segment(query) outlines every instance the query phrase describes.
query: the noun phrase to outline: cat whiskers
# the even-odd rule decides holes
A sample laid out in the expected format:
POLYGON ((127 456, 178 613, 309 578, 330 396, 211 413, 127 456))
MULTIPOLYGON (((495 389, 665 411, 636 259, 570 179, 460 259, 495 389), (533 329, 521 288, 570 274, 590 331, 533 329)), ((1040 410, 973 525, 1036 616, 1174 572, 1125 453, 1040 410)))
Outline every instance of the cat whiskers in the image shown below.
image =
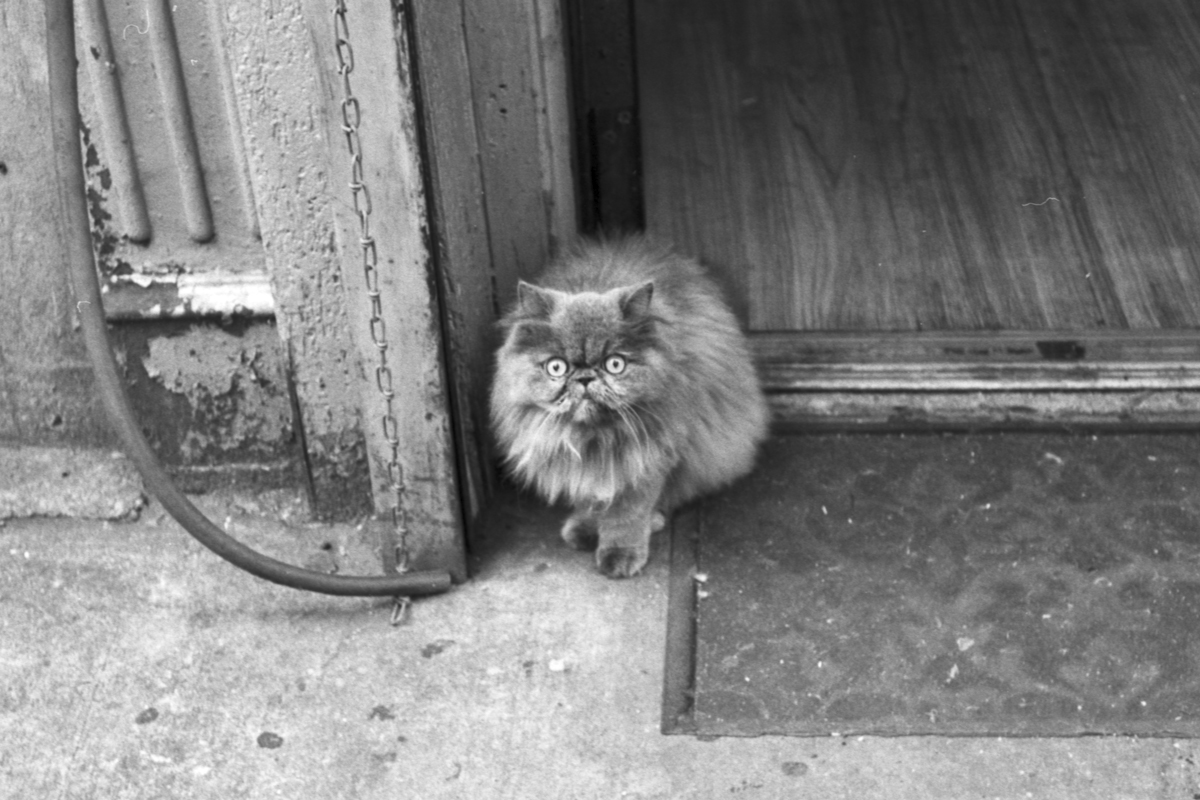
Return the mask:
POLYGON ((558 422, 560 414, 555 407, 550 409, 541 409, 539 413, 529 415, 538 417, 531 428, 526 430, 522 436, 525 446, 514 449, 514 453, 520 451, 521 455, 514 465, 517 470, 524 470, 536 459, 540 459, 544 456, 541 452, 545 442, 554 441, 559 431, 553 430, 559 427, 558 422))
POLYGON ((567 418, 573 408, 573 404, 568 396, 564 394, 559 400, 555 401, 549 412, 542 415, 533 434, 541 441, 552 441, 551 449, 565 448, 579 462, 583 462, 583 456, 571 439, 571 423, 567 418), (548 440, 543 438, 544 430, 548 425, 551 429, 551 434, 548 440))
POLYGON ((664 420, 660 413, 645 405, 639 404, 632 404, 630 407, 646 434, 648 438, 660 435, 669 427, 664 420), (655 424, 656 430, 655 434, 651 434, 646 425, 648 419, 655 424))
POLYGON ((632 436, 639 447, 645 447, 650 439, 650 435, 643 421, 636 411, 627 406, 619 405, 612 406, 622 423, 632 436))

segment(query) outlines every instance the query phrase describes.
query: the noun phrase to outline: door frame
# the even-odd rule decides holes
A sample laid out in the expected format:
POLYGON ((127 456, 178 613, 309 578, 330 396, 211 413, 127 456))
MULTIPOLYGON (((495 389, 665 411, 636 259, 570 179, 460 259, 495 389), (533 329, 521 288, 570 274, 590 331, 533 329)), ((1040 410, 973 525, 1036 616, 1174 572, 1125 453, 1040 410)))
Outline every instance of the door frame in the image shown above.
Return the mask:
POLYGON ((518 3, 480 3, 469 0, 413 0, 406 27, 414 51, 415 90, 430 212, 430 244, 442 310, 444 347, 454 407, 455 427, 469 536, 494 487, 495 469, 488 437, 487 400, 494 352, 499 343, 495 322, 515 297, 518 279, 532 277, 561 244, 575 237, 577 230, 563 9, 560 0, 528 0, 518 3))

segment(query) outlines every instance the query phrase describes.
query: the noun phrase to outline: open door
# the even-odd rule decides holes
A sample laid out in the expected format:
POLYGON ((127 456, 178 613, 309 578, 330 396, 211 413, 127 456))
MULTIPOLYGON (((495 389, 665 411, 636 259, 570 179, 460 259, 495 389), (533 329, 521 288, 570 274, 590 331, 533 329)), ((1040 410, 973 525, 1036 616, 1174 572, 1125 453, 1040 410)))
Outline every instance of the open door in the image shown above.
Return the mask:
MULTIPOLYGON (((403 561, 413 569, 444 569, 465 580, 463 484, 475 489, 477 471, 460 473, 453 391, 445 362, 443 305, 431 237, 429 190, 418 115, 411 10, 383 2, 355 3, 291 0, 269 7, 249 2, 174 5, 158 0, 136 6, 103 0, 79 0, 79 60, 87 75, 81 94, 93 230, 110 321, 179 321, 204 331, 215 320, 238 318, 257 330, 273 322, 279 334, 264 361, 283 361, 276 384, 287 386, 279 430, 297 429, 307 482, 318 516, 358 516, 373 511, 382 521, 384 567, 403 561)), ((230 365, 197 343, 190 353, 210 356, 217 379, 231 385, 230 365)), ((154 341, 184 338, 169 331, 154 341)), ((261 439, 268 435, 252 429, 246 438, 261 439)))
POLYGON ((794 423, 1013 424, 1054 422, 1187 424, 1199 418, 1190 391, 1200 384, 1200 118, 1195 111, 1200 11, 1179 2, 993 3, 940 0, 777 0, 763 4, 646 0, 611 4, 579 0, 576 7, 584 123, 604 118, 603 106, 634 107, 640 134, 640 169, 622 169, 617 135, 597 129, 587 149, 593 175, 610 175, 614 168, 640 186, 629 192, 630 221, 672 241, 722 274, 745 318, 781 421, 794 423), (613 28, 624 31, 628 59, 613 58, 613 28), (604 95, 625 85, 624 100, 604 95))

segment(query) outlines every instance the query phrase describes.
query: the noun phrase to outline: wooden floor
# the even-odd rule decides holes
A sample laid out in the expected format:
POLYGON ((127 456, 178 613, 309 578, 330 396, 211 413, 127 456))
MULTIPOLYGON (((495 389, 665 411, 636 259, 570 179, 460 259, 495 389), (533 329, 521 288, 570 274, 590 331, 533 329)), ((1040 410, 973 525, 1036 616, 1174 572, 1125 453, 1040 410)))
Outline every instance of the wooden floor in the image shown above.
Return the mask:
POLYGON ((1200 327, 1200 4, 1190 0, 903 0, 638 0, 636 21, 647 226, 726 273, 753 330, 837 331, 1154 329, 1200 327))

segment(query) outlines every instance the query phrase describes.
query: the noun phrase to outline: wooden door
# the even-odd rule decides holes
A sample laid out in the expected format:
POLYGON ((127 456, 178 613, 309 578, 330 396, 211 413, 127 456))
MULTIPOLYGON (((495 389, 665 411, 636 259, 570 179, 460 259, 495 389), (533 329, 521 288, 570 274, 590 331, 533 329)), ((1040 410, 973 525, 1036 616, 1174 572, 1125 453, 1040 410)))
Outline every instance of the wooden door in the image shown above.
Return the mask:
POLYGON ((944 398, 961 418, 1027 420, 1076 417, 1115 421, 1139 416, 1187 421, 1200 353, 1200 82, 1200 7, 1179 0, 1038 2, 1034 0, 774 0, 746 4, 721 0, 635 0, 632 4, 646 228, 711 264, 725 278, 750 328, 771 389, 852 393, 780 400, 786 414, 811 422, 840 402, 875 420, 945 415, 928 404, 933 392, 977 393, 944 398), (1086 411, 1078 393, 1035 411, 1047 392, 1095 392, 1086 411), (853 401, 854 393, 889 393, 871 412, 853 401))
MULTIPOLYGON (((299 428, 308 485, 323 516, 371 511, 407 526, 380 525, 381 533, 419 569, 443 569, 465 579, 464 487, 479 471, 459 467, 458 435, 443 344, 443 313, 429 237, 430 217, 410 36, 411 10, 378 1, 351 4, 335 21, 333 0, 171 4, 163 1, 82 0, 79 7, 79 61, 86 74, 81 93, 93 232, 110 320, 145 320, 249 317, 276 322, 282 340, 283 376, 299 428)), ((394 562, 392 546, 381 547, 387 567, 394 562)), ((218 379, 231 369, 216 356, 218 379)))

